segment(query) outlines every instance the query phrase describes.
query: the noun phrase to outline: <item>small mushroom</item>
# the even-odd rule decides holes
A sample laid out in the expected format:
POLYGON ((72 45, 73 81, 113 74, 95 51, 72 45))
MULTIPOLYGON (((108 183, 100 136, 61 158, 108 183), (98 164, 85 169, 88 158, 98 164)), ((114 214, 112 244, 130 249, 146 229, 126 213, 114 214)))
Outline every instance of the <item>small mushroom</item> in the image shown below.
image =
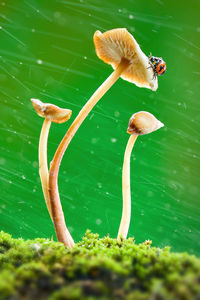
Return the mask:
POLYGON ((149 61, 149 59, 141 50, 138 44, 131 34, 124 28, 115 29, 102 33, 100 31, 96 31, 94 35, 94 42, 97 54, 100 59, 109 64, 115 69, 113 72, 102 84, 95 92, 81 110, 76 118, 71 125, 57 149, 51 164, 49 175, 49 187, 50 197, 52 202, 56 202, 59 197, 58 186, 57 182, 59 169, 62 158, 68 146, 79 127, 96 104, 117 80, 120 76, 124 79, 133 83, 140 87, 150 88, 154 91, 158 88, 157 78, 154 74, 153 68, 149 61))
MULTIPOLYGON (((48 185, 49 177, 47 157, 47 145, 49 130, 52 122, 57 123, 63 123, 67 121, 71 117, 72 111, 68 109, 64 109, 49 103, 44 103, 37 99, 31 99, 32 104, 35 110, 38 115, 44 118, 43 126, 42 126, 39 143, 39 171, 41 182, 43 192, 45 200, 50 216, 56 227, 56 222, 58 222, 57 215, 63 216, 61 204, 53 207, 50 202, 49 196, 48 185)), ((68 232, 69 242, 72 247, 73 245, 73 239, 68 232)))
POLYGON ((161 122, 154 117, 150 112, 141 111, 132 115, 130 119, 127 131, 130 135, 126 148, 124 158, 122 174, 122 183, 123 205, 122 216, 117 238, 119 242, 120 241, 126 239, 128 233, 131 216, 131 202, 130 179, 130 157, 133 147, 138 135, 143 135, 148 134, 164 126, 161 122))

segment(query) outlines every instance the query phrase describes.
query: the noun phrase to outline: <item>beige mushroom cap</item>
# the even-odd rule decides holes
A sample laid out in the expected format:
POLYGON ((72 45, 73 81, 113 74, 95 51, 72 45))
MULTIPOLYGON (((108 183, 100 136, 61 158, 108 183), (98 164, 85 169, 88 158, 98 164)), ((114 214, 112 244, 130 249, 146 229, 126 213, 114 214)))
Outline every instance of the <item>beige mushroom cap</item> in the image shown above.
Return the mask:
POLYGON ((68 109, 64 109, 52 104, 48 103, 44 103, 37 99, 31 99, 31 101, 36 112, 39 116, 46 118, 52 122, 57 123, 63 123, 67 121, 71 117, 72 111, 68 109))
POLYGON ((138 44, 132 35, 128 32, 126 28, 119 28, 101 33, 100 31, 96 31, 93 37, 96 51, 98 57, 106 63, 111 64, 114 69, 118 66, 122 59, 130 61, 130 66, 126 69, 122 73, 121 77, 126 80, 135 84, 139 87, 145 87, 156 91, 158 87, 158 83, 157 78, 154 74, 153 68, 150 67, 151 65, 147 56, 143 53, 138 44))
POLYGON ((142 135, 150 133, 159 129, 160 128, 164 126, 164 124, 160 122, 157 118, 154 117, 154 115, 148 112, 144 111, 140 111, 132 115, 132 116, 129 121, 127 132, 130 134, 135 135, 142 135))

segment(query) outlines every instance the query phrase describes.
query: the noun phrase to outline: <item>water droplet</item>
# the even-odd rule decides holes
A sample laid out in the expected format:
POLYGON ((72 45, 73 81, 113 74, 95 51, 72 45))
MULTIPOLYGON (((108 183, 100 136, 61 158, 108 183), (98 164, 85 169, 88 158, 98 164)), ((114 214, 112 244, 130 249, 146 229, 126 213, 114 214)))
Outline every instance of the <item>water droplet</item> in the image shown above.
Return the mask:
POLYGON ((38 59, 37 62, 37 64, 42 64, 44 62, 40 59, 38 59))
POLYGON ((37 251, 41 248, 41 245, 40 244, 36 242, 37 243, 33 244, 33 248, 37 251))
POLYGON ((102 183, 100 182, 97 183, 98 187, 98 188, 102 188, 102 183))
POLYGON ((96 144, 98 142, 98 138, 92 138, 91 141, 92 144, 96 144))
POLYGON ((114 114, 115 117, 119 117, 120 114, 119 111, 115 111, 114 114))
POLYGON ((103 222, 102 221, 101 219, 96 219, 96 224, 99 225, 103 222))
POLYGON ((117 141, 117 139, 116 138, 112 138, 110 139, 112 143, 116 143, 117 141))
POLYGON ((35 160, 32 164, 32 165, 34 168, 38 168, 38 162, 36 161, 35 160))
POLYGON ((72 233, 74 230, 75 229, 71 226, 68 227, 70 232, 72 233))
POLYGON ((54 17, 56 18, 60 18, 61 17, 61 13, 57 11, 57 12, 54 13, 54 17))

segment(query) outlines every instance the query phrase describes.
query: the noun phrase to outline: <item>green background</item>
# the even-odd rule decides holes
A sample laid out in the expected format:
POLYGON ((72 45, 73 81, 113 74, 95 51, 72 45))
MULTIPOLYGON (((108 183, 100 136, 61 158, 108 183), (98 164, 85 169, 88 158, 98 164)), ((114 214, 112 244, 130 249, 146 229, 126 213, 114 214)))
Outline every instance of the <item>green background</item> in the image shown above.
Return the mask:
POLYGON ((39 180, 37 155, 38 140, 43 120, 37 116, 31 105, 30 98, 37 98, 45 102, 50 102, 63 107, 72 109, 73 113, 69 122, 61 125, 53 124, 50 131, 48 156, 50 161, 60 141, 68 127, 87 100, 98 87, 112 73, 112 68, 98 59, 95 53, 93 42, 93 35, 96 30, 104 31, 119 27, 126 27, 134 36, 145 53, 163 57, 167 64, 167 72, 159 79, 159 87, 156 92, 136 86, 121 79, 108 92, 89 115, 72 141, 63 159, 59 176, 59 188, 67 225, 76 241, 80 240, 87 228, 103 236, 109 233, 111 237, 116 237, 121 216, 122 203, 121 190, 121 172, 125 147, 129 136, 126 132, 128 121, 132 114, 141 110, 149 111, 164 123, 165 127, 152 134, 138 138, 131 159, 132 216, 129 235, 135 237, 137 243, 151 238, 154 246, 170 245, 174 251, 186 251, 199 255, 200 244, 199 193, 199 93, 200 24, 199 20, 200 2, 195 0, 187 1, 137 0, 115 1, 98 0, 62 1, 5 1, 0 1, 0 102, 1 106, 0 133, 1 150, 0 161, 0 228, 16 237, 30 238, 55 236, 54 229, 46 209, 39 180))

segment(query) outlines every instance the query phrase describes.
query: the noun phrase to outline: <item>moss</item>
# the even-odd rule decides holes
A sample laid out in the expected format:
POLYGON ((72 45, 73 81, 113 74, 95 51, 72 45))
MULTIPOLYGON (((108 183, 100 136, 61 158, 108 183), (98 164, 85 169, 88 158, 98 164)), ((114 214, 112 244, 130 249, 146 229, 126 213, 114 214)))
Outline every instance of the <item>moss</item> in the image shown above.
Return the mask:
POLYGON ((48 299, 52 300, 69 299, 91 299, 97 299, 101 300, 106 299, 144 300, 149 299, 161 300, 166 299, 186 300, 193 299, 200 299, 200 259, 186 253, 171 253, 169 248, 162 249, 151 246, 151 241, 147 241, 137 246, 132 238, 122 242, 106 237, 100 240, 98 235, 87 231, 81 242, 76 245, 73 249, 66 249, 63 244, 45 239, 38 239, 25 241, 21 239, 14 239, 9 235, 3 232, 0 233, 0 299, 48 299))

